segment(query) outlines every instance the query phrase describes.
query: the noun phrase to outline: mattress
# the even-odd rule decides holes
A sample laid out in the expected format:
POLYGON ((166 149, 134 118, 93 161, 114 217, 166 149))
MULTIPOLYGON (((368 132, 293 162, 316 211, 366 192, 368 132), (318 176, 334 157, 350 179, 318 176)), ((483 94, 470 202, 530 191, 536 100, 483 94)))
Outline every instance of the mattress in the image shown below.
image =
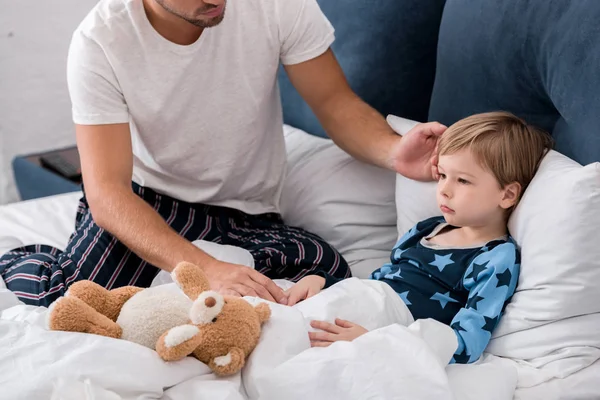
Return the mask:
POLYGON ((582 399, 596 400, 600 399, 600 359, 596 362, 584 369, 563 379, 555 379, 531 388, 517 388, 515 395, 514 400, 526 400, 541 399, 545 400, 562 399, 575 400, 582 399))
MULTIPOLYGON (((0 206, 0 254, 22 244, 46 244, 60 248, 64 248, 73 229, 77 206, 81 193, 71 193, 63 195, 55 196, 40 199, 0 206)), ((600 361, 564 379, 555 379, 531 388, 517 388, 513 398, 518 400, 541 399, 600 399, 600 384, 597 379, 600 374, 600 361)), ((466 386, 455 392, 460 399, 474 398, 466 386)))
POLYGON ((61 249, 65 247, 69 237, 74 229, 78 200, 83 195, 79 192, 65 194, 26 201, 0 206, 0 253, 3 253, 21 244, 47 244, 61 249))

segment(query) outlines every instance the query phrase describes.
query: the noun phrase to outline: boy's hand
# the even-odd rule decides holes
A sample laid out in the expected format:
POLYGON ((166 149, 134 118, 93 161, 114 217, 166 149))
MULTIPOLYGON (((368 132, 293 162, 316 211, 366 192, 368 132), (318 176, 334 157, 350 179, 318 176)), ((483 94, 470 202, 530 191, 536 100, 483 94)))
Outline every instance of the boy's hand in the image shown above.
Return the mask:
POLYGON ((287 296, 288 294, 287 303, 288 306, 292 306, 301 301, 307 299, 320 292, 323 288, 325 284, 325 278, 315 275, 311 275, 302 279, 292 287, 286 291, 287 296))
POLYGON ((312 321, 311 326, 316 329, 320 329, 325 332, 309 332, 309 336, 311 343, 311 347, 326 347, 337 341, 351 341, 368 332, 369 331, 361 326, 345 320, 337 319, 335 321, 335 325, 324 321, 312 321))

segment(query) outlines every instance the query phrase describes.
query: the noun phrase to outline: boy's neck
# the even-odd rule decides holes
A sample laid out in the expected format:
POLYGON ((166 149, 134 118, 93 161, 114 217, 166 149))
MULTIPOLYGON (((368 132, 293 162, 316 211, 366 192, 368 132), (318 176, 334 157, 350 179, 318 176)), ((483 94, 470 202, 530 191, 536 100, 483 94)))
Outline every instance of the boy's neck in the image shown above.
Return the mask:
POLYGON ((505 222, 501 221, 500 223, 490 224, 483 226, 470 226, 457 229, 464 242, 473 244, 478 243, 485 243, 504 236, 508 233, 508 230, 505 222))
POLYGON ((433 237, 429 239, 432 243, 444 246, 461 247, 470 247, 478 245, 482 245, 488 242, 502 237, 507 235, 508 231, 505 220, 502 220, 496 223, 490 223, 483 226, 451 227, 444 228, 433 237))

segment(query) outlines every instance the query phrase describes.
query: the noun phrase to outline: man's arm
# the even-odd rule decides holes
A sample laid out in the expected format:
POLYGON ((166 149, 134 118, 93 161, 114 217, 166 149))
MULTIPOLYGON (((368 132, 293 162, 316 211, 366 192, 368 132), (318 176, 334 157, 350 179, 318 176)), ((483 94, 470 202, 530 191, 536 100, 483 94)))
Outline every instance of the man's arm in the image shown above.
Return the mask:
POLYGON ((437 123, 419 124, 405 136, 404 140, 393 131, 380 113, 367 104, 352 91, 332 51, 328 49, 323 55, 302 63, 284 66, 292 83, 316 115, 328 134, 337 145, 357 159, 385 168, 393 170, 413 179, 432 180, 432 160, 435 164, 435 150, 437 139, 446 128, 437 123))
POLYGON ((181 261, 191 262, 203 267, 214 289, 232 290, 241 295, 256 295, 271 300, 275 297, 278 301, 286 297, 282 291, 269 279, 252 269, 218 261, 198 248, 175 232, 154 209, 132 192, 131 181, 133 166, 133 157, 130 132, 128 124, 112 124, 108 125, 76 125, 77 144, 81 159, 82 171, 86 195, 94 221, 101 227, 111 233, 142 259, 166 271, 171 271, 181 261))
POLYGON ((213 264, 216 260, 180 237, 175 231, 170 228, 157 212, 133 192, 131 186, 131 178, 133 166, 133 157, 128 123, 111 125, 76 125, 78 148, 81 156, 82 170, 87 199, 95 222, 104 229, 110 232, 135 253, 149 263, 169 272, 181 261, 187 261, 203 266, 213 264))
POLYGON ((323 55, 303 63, 285 66, 286 71, 292 83, 314 112, 328 134, 336 144, 355 158, 386 168, 391 168, 386 159, 389 149, 398 137, 379 113, 359 98, 351 89, 332 51, 328 50, 323 55))

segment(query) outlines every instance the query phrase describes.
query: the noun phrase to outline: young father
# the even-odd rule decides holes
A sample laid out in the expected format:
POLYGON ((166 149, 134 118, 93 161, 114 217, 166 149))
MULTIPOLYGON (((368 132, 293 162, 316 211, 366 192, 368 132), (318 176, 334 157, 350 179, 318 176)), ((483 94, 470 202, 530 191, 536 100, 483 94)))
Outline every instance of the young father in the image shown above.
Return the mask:
POLYGON ((393 133, 381 115, 353 94, 329 46, 334 42, 334 30, 314 0, 102 0, 88 15, 73 35, 68 60, 68 82, 83 174, 84 195, 79 206, 75 230, 64 252, 48 246, 28 246, 13 250, 0 258, 0 272, 8 287, 28 304, 47 306, 63 294, 76 280, 90 279, 110 289, 126 285, 148 286, 161 268, 169 272, 184 259, 202 266, 215 289, 225 294, 257 296, 285 304, 286 296, 270 279, 283 278, 295 281, 320 269, 340 278, 350 276, 348 265, 337 251, 314 234, 283 224, 278 207, 286 163, 280 100, 277 83, 277 70, 281 62, 295 87, 313 110, 334 142, 357 159, 421 180, 431 180, 436 142, 445 128, 437 123, 420 124, 403 138, 393 133), (242 247, 253 255, 257 270, 219 261, 190 243, 199 239, 242 247))

